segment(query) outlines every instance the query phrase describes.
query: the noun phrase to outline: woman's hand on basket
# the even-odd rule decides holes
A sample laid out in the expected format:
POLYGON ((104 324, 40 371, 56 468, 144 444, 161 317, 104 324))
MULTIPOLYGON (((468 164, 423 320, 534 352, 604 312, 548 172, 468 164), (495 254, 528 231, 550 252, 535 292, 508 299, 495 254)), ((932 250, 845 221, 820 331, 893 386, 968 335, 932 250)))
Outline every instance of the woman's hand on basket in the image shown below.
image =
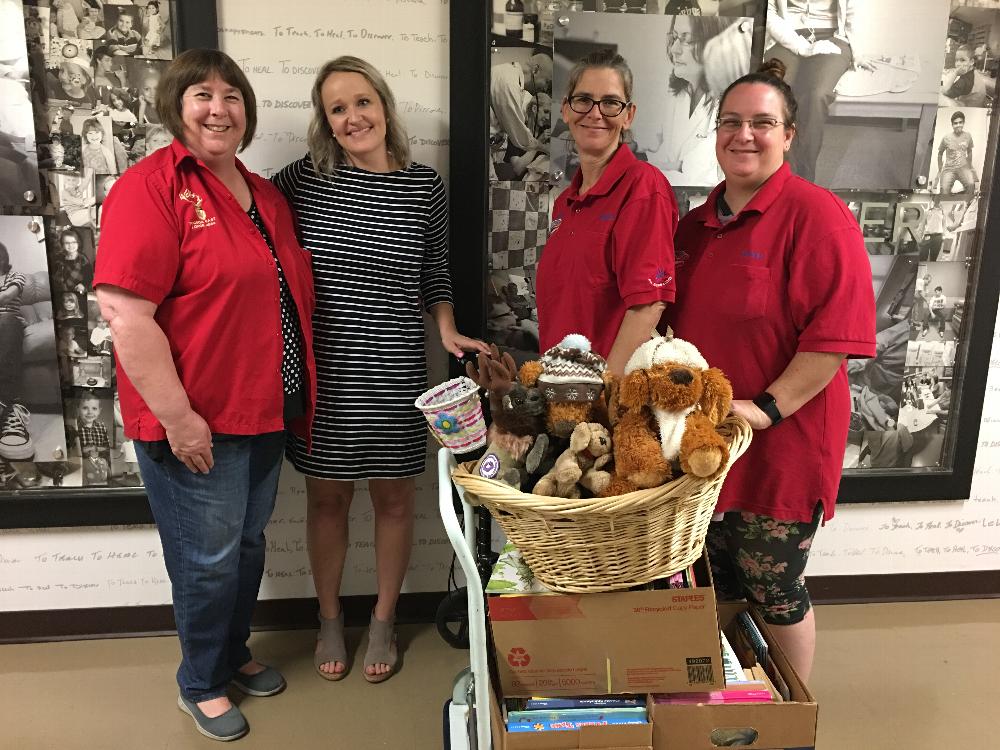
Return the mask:
POLYGON ((733 400, 731 410, 734 415, 744 418, 750 425, 753 430, 757 431, 766 429, 772 425, 770 417, 750 400, 733 400))

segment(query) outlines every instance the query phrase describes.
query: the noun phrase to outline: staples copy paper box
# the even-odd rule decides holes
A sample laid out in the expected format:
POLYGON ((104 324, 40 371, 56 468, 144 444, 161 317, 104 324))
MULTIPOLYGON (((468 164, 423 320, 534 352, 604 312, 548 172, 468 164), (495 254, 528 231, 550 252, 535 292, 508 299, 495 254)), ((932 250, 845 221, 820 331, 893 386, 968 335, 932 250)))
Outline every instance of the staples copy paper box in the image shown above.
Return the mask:
MULTIPOLYGON (((537 594, 490 596, 488 605, 498 676, 504 696, 513 697, 668 692, 720 689, 724 684, 715 597, 711 585, 692 588, 583 594, 537 594)), ((706 572, 700 580, 710 580, 706 572)))

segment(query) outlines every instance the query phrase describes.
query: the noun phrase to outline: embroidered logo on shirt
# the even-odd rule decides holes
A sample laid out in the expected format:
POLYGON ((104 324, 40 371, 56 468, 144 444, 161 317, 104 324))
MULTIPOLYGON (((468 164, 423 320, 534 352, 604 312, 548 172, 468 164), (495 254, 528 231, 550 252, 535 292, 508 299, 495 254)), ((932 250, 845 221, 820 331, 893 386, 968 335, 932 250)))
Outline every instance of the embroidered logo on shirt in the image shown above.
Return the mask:
POLYGON ((667 286, 674 278, 663 269, 659 267, 653 277, 648 279, 648 282, 654 287, 659 288, 667 286))
POLYGON ((211 227, 216 223, 216 217, 208 217, 206 211, 202 208, 203 198, 186 187, 178 196, 180 200, 188 202, 193 205, 197 220, 190 222, 191 229, 197 229, 211 227))
POLYGON ((611 213, 604 213, 599 215, 599 221, 613 221, 615 218, 615 214, 611 213))
POLYGON ((744 250, 740 252, 740 256, 744 257, 748 257, 757 260, 765 260, 765 254, 761 252, 758 252, 750 250, 744 250))
POLYGON ((555 218, 551 223, 548 230, 548 234, 551 236, 558 229, 561 224, 563 220, 562 218, 555 218))

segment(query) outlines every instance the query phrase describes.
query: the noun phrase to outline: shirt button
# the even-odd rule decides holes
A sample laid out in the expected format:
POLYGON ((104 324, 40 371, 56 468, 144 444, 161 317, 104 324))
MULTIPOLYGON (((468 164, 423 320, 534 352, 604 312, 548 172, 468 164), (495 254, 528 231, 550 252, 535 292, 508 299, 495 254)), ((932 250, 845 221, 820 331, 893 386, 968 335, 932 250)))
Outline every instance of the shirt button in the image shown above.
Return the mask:
POLYGON ((724 236, 721 234, 717 234, 716 237, 717 238, 721 239, 724 236))
POLYGON ((576 210, 575 208, 575 213, 578 214, 582 211, 580 210, 582 209, 578 208, 576 210))

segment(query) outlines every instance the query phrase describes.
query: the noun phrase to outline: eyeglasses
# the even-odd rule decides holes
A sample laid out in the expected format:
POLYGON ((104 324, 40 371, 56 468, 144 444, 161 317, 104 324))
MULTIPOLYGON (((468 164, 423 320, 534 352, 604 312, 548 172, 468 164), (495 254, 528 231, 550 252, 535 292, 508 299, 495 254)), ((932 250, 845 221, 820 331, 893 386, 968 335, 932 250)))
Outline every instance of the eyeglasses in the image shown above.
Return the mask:
POLYGON ((612 98, 604 98, 600 100, 596 100, 589 96, 583 95, 576 95, 568 97, 567 101, 571 110, 579 114, 587 114, 591 112, 594 106, 598 106, 601 115, 608 117, 616 117, 631 103, 612 98))
POLYGON ((751 128, 754 132, 763 133, 768 132, 781 125, 786 127, 788 123, 778 120, 772 117, 757 117, 746 119, 727 117, 716 120, 716 126, 718 131, 728 133, 735 133, 742 129, 743 123, 749 123, 751 128))
POLYGON ((697 41, 692 33, 686 32, 678 35, 676 32, 671 32, 667 34, 666 41, 668 49, 672 47, 675 43, 680 42, 683 46, 692 47, 696 45, 697 41))

